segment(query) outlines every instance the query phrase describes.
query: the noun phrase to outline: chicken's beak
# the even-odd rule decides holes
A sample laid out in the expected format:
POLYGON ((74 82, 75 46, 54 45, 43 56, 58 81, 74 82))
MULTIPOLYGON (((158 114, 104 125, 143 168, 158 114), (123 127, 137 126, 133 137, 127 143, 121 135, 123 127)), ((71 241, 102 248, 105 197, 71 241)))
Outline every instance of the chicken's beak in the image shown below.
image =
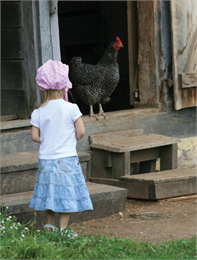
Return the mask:
POLYGON ((124 47, 122 43, 121 47, 124 47))

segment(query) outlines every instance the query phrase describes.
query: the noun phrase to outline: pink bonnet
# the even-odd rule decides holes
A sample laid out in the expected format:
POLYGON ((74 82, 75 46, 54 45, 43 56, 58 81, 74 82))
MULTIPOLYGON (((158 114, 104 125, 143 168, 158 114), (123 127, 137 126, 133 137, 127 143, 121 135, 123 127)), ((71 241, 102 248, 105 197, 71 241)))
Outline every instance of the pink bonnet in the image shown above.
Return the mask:
POLYGON ((65 89, 65 95, 64 99, 68 102, 68 89, 72 89, 72 84, 69 79, 68 74, 69 70, 69 66, 65 64, 64 64, 60 61, 55 61, 50 59, 40 67, 37 71, 36 78, 35 78, 38 85, 40 86, 40 90, 43 91, 50 89, 55 90, 60 90, 65 89))

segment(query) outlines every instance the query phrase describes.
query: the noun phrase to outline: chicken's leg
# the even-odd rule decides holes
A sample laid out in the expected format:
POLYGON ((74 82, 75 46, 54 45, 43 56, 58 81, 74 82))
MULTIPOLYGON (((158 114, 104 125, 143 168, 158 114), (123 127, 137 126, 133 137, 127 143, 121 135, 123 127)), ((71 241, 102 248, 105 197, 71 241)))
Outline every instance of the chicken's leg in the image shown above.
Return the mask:
POLYGON ((93 105, 90 105, 90 117, 96 116, 95 115, 93 109, 93 105))
POLYGON ((100 122, 101 122, 98 117, 98 116, 94 114, 93 107, 93 105, 90 105, 90 117, 96 117, 96 119, 100 122))
POLYGON ((105 116, 103 117, 107 118, 107 116, 104 112, 101 104, 99 102, 99 116, 105 116))

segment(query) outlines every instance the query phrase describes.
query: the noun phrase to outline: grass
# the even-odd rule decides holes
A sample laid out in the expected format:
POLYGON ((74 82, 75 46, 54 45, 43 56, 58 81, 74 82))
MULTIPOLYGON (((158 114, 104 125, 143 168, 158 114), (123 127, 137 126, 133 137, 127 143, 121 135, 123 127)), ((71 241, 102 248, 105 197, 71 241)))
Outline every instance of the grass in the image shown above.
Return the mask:
POLYGON ((174 241, 160 243, 155 245, 147 242, 139 242, 128 239, 114 238, 110 239, 108 236, 92 235, 80 235, 76 238, 72 239, 65 235, 62 237, 59 230, 54 232, 43 232, 34 228, 35 224, 35 219, 31 221, 28 225, 17 223, 16 218, 11 216, 4 212, 1 216, 1 222, 0 226, 1 232, 1 259, 196 259, 196 238, 178 240, 174 241))

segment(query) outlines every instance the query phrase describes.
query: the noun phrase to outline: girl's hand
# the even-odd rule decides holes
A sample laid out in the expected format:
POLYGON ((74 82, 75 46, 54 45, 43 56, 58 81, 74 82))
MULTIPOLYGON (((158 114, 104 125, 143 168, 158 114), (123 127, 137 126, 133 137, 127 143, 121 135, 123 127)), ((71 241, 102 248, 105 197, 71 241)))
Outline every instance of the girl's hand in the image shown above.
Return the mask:
POLYGON ((78 140, 82 139, 85 134, 85 128, 81 117, 79 117, 74 123, 76 130, 76 139, 78 140))
POLYGON ((41 143, 40 138, 40 129, 34 126, 32 126, 31 131, 31 138, 34 142, 41 143))

